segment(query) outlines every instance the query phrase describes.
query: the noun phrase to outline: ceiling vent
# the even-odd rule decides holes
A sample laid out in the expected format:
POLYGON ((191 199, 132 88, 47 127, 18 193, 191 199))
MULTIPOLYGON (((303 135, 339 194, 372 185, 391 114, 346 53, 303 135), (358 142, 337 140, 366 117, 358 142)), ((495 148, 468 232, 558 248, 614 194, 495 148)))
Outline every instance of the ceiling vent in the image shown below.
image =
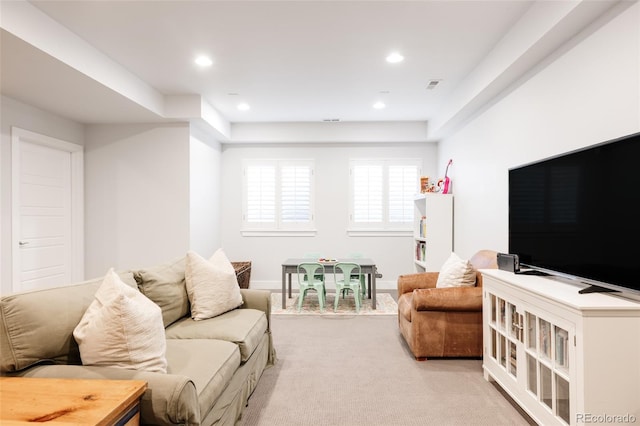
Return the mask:
POLYGON ((324 119, 321 121, 326 122, 338 122, 341 120, 338 118, 330 118, 328 119, 324 119))
POLYGON ((428 90, 432 90, 442 81, 438 79, 433 79, 429 81, 426 89, 428 90))

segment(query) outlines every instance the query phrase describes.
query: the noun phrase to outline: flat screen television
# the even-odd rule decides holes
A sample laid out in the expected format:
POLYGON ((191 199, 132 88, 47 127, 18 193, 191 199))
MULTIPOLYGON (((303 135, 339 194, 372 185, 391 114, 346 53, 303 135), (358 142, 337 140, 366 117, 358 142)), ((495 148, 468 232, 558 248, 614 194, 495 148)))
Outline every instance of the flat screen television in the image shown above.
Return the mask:
POLYGON ((580 281, 592 286, 580 292, 597 291, 618 291, 634 299, 640 299, 640 178, 640 132, 574 151, 509 169, 509 252, 519 256, 520 265, 532 271, 580 281))

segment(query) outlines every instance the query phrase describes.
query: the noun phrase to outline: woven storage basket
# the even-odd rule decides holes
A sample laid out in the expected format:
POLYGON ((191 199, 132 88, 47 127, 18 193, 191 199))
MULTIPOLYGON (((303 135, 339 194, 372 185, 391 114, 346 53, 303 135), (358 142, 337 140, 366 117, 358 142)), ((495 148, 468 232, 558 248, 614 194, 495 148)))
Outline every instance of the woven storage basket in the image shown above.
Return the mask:
POLYGON ((251 271, 251 261, 242 261, 240 262, 231 262, 234 267, 236 274, 238 283, 240 287, 245 289, 249 288, 250 279, 251 271))

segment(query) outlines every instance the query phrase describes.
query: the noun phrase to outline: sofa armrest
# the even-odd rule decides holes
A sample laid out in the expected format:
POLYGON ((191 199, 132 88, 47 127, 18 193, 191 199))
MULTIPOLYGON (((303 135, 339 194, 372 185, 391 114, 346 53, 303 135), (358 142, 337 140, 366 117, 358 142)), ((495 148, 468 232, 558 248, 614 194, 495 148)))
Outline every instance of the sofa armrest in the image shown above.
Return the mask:
POLYGON ((418 311, 482 311, 482 288, 478 287, 449 287, 447 288, 417 289, 413 292, 412 303, 412 308, 418 311))
POLYGON ((419 273, 400 275, 397 281, 398 293, 398 297, 405 293, 409 293, 416 289, 420 289, 435 288, 439 272, 425 272, 423 273, 419 273))
POLYGON ((275 349, 273 343, 273 339, 271 331, 271 291, 267 290, 245 289, 241 289, 241 293, 244 301, 240 308, 241 309, 254 309, 264 311, 267 321, 267 333, 269 336, 269 346, 268 365, 272 365, 276 363, 277 358, 275 349))
POLYGON ((140 406, 142 419, 141 424, 167 425, 200 425, 200 412, 197 392, 194 383, 187 377, 180 375, 158 373, 111 367, 103 367, 72 365, 44 365, 34 367, 12 375, 27 377, 55 378, 96 379, 127 380, 142 380, 148 383, 147 389, 143 394, 140 406))
POLYGON ((244 303, 239 307, 242 309, 254 309, 264 311, 269 323, 269 330, 270 328, 271 306, 271 293, 269 290, 241 289, 241 293, 244 303))

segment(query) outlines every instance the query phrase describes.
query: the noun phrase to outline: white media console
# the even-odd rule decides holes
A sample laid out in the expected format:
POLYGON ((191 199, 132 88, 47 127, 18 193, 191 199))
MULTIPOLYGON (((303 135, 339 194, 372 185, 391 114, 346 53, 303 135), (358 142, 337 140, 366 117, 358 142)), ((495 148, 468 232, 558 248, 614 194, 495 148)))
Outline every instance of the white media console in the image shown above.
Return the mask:
POLYGON ((555 278, 516 274, 500 270, 483 270, 483 333, 484 347, 483 366, 485 379, 494 380, 540 425, 625 424, 640 424, 640 303, 608 293, 578 294, 579 290, 589 286, 555 278))

